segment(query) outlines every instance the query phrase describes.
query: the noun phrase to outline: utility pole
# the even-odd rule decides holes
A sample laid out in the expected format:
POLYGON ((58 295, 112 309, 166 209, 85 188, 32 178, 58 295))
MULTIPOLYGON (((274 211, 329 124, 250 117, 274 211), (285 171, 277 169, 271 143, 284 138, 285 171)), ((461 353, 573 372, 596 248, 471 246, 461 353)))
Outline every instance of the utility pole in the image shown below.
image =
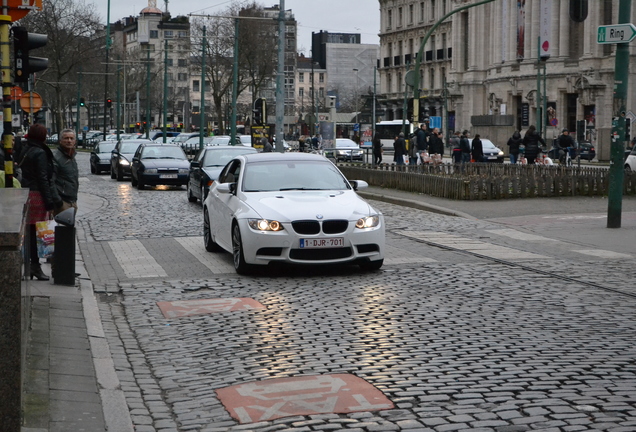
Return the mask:
POLYGON ((206 38, 206 26, 203 26, 202 31, 202 38, 201 61, 201 85, 200 111, 199 120, 199 148, 203 150, 204 144, 204 135, 205 113, 205 62, 206 38))
POLYGON ((278 38, 278 67, 276 85, 276 152, 284 152, 284 136, 283 132, 285 97, 284 87, 285 87, 284 65, 285 38, 285 17, 284 0, 280 0, 279 10, 278 27, 279 31, 278 38))
POLYGON ((163 135, 163 143, 167 143, 167 110, 168 76, 168 40, 164 38, 164 68, 163 103, 163 129, 162 127, 163 135))
MULTIPOLYGON (((623 166, 626 119, 626 103, 629 73, 629 45, 625 43, 617 43, 615 63, 615 74, 613 104, 612 135, 610 151, 608 205, 607 228, 621 228, 622 201, 624 176, 623 166)), ((618 23, 629 23, 631 14, 631 0, 619 0, 618 23)))

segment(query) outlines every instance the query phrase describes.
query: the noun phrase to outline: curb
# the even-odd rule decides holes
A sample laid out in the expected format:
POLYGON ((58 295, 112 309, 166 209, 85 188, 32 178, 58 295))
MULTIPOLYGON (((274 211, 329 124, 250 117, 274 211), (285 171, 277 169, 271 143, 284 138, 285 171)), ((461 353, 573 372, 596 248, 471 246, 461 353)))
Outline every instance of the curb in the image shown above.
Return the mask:
POLYGON ((466 213, 460 211, 449 209, 431 204, 425 203, 420 201, 374 193, 371 192, 357 191, 358 195, 366 199, 376 200, 398 205, 445 215, 459 217, 471 220, 477 220, 479 219, 466 213))

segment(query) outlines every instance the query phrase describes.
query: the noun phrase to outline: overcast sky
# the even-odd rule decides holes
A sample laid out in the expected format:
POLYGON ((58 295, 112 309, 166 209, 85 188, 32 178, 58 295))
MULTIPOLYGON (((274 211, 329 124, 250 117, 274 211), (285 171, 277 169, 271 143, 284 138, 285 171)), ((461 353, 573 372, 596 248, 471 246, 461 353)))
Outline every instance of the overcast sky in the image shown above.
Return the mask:
MULTIPOLYGON (((311 33, 322 30, 331 32, 354 33, 360 33, 362 43, 379 44, 378 36, 380 16, 378 0, 285 0, 285 10, 292 10, 298 25, 298 49, 309 56, 311 47, 311 33)), ((172 16, 192 14, 218 14, 231 5, 232 1, 214 0, 171 0, 167 6, 172 16)), ((111 23, 129 16, 137 16, 142 9, 148 5, 148 0, 110 0, 110 19, 111 23)), ((108 0, 95 0, 94 3, 103 22, 106 23, 108 8, 108 0)), ((269 7, 280 4, 278 0, 256 0, 264 6, 269 7)), ((156 0, 156 4, 159 9, 165 10, 165 4, 163 0, 156 0)))

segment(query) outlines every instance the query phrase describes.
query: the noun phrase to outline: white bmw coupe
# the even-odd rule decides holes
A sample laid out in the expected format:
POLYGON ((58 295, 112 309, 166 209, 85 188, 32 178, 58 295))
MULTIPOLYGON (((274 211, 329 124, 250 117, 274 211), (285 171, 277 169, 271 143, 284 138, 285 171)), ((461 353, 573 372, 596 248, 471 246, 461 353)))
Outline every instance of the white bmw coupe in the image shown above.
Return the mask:
POLYGON ((348 181, 335 165, 321 155, 291 152, 287 153, 240 154, 228 163, 212 186, 203 206, 204 216, 204 241, 206 249, 211 252, 225 250, 232 253, 235 270, 240 274, 246 274, 258 266, 277 262, 299 264, 324 264, 345 263, 356 264, 366 270, 377 270, 383 265, 385 242, 384 216, 354 192, 369 185, 363 181, 348 181))

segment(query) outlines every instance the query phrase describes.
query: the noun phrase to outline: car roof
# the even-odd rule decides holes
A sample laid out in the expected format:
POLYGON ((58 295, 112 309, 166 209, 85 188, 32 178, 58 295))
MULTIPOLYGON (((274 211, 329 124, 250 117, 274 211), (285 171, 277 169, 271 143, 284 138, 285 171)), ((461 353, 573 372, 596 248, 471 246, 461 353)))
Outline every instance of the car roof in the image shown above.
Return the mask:
POLYGON ((278 161, 315 161, 324 162, 328 160, 321 155, 309 153, 291 152, 282 153, 278 152, 261 152, 257 153, 250 153, 238 156, 236 157, 243 157, 248 163, 252 162, 271 161, 273 160, 278 161))
POLYGON ((208 145, 203 148, 205 149, 217 150, 232 149, 239 149, 243 150, 247 149, 251 149, 255 152, 257 152, 257 149, 252 147, 237 145, 208 145))

